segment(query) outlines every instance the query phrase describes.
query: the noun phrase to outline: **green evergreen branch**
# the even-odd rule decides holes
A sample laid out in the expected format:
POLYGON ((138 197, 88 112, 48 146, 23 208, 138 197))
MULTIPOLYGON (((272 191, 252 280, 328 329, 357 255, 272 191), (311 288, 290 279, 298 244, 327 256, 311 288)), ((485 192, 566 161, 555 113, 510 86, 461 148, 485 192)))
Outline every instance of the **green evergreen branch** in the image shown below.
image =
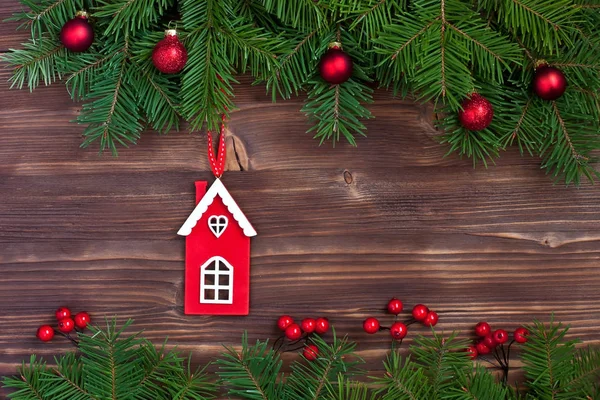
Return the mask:
POLYGON ((314 137, 319 139, 321 144, 326 140, 332 140, 333 144, 340 140, 340 136, 345 137, 351 145, 356 145, 355 134, 365 136, 364 132, 366 128, 360 119, 370 119, 371 113, 362 103, 370 103, 372 99, 371 95, 372 89, 357 81, 351 79, 340 85, 330 85, 322 81, 308 81, 314 87, 309 91, 307 101, 302 109, 315 124, 308 132, 316 131, 314 137))
POLYGON ((1 56, 1 61, 8 63, 13 69, 13 73, 9 80, 11 87, 21 89, 25 84, 32 91, 42 82, 47 86, 61 78, 61 72, 58 66, 58 60, 66 56, 66 51, 62 45, 57 44, 50 40, 42 41, 37 44, 30 40, 29 42, 23 44, 24 49, 10 49, 9 52, 1 56))
POLYGON ((58 37, 58 31, 66 21, 72 18, 78 10, 82 10, 82 0, 21 0, 22 5, 30 10, 17 13, 7 20, 18 21, 25 21, 19 28, 29 28, 31 32, 31 37, 34 43, 39 40, 43 41, 43 35, 45 34, 50 36, 54 39, 58 37))
POLYGON ((160 18, 168 7, 172 6, 174 0, 98 0, 98 5, 94 11, 94 16, 98 18, 108 18, 109 22, 104 31, 104 35, 114 37, 115 42, 119 40, 120 35, 128 36, 126 35, 134 36, 137 32, 146 30, 160 18))

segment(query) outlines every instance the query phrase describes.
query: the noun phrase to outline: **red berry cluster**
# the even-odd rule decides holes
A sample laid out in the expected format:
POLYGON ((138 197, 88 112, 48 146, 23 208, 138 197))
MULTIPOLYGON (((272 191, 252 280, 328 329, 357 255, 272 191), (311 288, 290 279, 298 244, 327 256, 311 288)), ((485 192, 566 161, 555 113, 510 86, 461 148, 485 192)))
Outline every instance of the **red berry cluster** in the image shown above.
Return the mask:
POLYGON ((388 330, 393 339, 398 340, 402 340, 408 334, 408 326, 416 322, 420 322, 427 326, 435 326, 438 321, 438 314, 422 304, 415 305, 412 310, 412 318, 402 322, 396 320, 403 309, 403 305, 402 301, 396 298, 392 298, 387 305, 387 312, 396 316, 395 321, 390 327, 385 327, 381 326, 379 320, 373 317, 369 317, 363 321, 363 330, 367 333, 374 334, 381 330, 388 330))
POLYGON ((316 319, 310 318, 304 318, 299 324, 294 322, 294 319, 288 315, 283 315, 278 318, 277 325, 280 330, 284 332, 284 337, 294 342, 297 342, 301 340, 303 336, 307 342, 303 349, 303 354, 306 359, 313 362, 318 356, 318 349, 316 345, 308 343, 311 334, 315 334, 324 335, 329 329, 329 319, 322 317, 316 319))
MULTIPOLYGON (((56 310, 55 315, 58 322, 57 325, 58 332, 72 340, 69 335, 71 331, 79 329, 83 331, 91 321, 90 316, 87 312, 80 312, 72 316, 71 311, 66 307, 61 307, 56 310)), ((55 329, 50 325, 43 325, 38 328, 36 336, 42 341, 45 342, 52 340, 55 334, 55 329)))
POLYGON ((488 322, 483 321, 476 324, 474 330, 477 337, 475 344, 468 347, 466 351, 471 359, 490 354, 494 357, 497 363, 482 357, 482 358, 498 368, 502 369, 504 373, 504 380, 507 379, 509 369, 510 353, 511 346, 516 342, 520 344, 527 342, 529 333, 527 329, 523 327, 517 328, 513 334, 513 340, 509 342, 505 350, 505 345, 509 339, 509 335, 507 331, 503 329, 492 330, 488 322))

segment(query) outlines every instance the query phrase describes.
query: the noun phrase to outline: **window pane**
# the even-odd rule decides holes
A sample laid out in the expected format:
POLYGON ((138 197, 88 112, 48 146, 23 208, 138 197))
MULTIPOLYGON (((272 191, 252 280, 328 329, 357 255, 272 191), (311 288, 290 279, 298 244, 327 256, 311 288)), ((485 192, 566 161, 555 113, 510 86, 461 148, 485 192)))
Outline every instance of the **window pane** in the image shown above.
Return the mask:
POLYGON ((210 270, 214 271, 215 269, 215 262, 211 262, 208 266, 206 266, 205 270, 210 270))
POLYGON ((205 289, 204 292, 204 299, 207 300, 214 300, 215 298, 215 290, 213 289, 205 289))
POLYGON ((229 271, 229 268, 225 263, 221 262, 219 263, 218 264, 218 270, 221 271, 229 271))
POLYGON ((215 283, 215 275, 211 274, 206 274, 204 277, 204 285, 214 285, 215 283))
POLYGON ((227 275, 219 275, 219 280, 218 284, 222 286, 228 286, 229 284, 229 276, 227 275))
POLYGON ((225 289, 221 289, 220 291, 219 289, 218 296, 219 300, 228 300, 229 298, 229 290, 225 289))

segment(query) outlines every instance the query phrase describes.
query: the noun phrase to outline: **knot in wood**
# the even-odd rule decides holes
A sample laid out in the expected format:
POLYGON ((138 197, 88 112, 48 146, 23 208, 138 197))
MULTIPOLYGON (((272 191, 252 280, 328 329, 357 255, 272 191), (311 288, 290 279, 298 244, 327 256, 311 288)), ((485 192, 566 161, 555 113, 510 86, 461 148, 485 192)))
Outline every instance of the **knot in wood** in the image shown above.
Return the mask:
POLYGON ((346 169, 343 174, 344 179, 347 184, 351 184, 353 182, 353 178, 352 174, 348 171, 346 169))

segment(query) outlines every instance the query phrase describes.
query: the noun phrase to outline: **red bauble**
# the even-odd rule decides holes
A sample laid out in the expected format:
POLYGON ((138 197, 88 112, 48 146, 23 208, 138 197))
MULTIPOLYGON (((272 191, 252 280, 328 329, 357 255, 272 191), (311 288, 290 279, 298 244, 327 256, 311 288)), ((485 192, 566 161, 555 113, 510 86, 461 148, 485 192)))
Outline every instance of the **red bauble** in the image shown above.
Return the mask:
POLYGON ((486 345, 489 349, 492 349, 496 347, 498 343, 496 342, 493 334, 491 333, 490 333, 483 338, 481 342, 486 345))
POLYGON ((38 329, 36 334, 37 338, 44 342, 47 342, 53 339, 55 333, 53 328, 49 325, 43 325, 38 328, 38 329))
POLYGON ((494 331, 492 335, 496 344, 501 344, 505 343, 508 339, 508 334, 505 330, 501 329, 497 329, 499 330, 494 331))
POLYGON ((482 355, 489 354, 491 351, 492 350, 483 343, 481 342, 476 345, 476 347, 477 353, 482 355))
POLYGON ((539 97, 545 100, 556 100, 565 92, 567 85, 567 81, 562 71, 557 68, 546 65, 542 65, 536 69, 533 81, 533 92, 539 97))
POLYGON ((285 329, 285 335, 288 339, 293 340, 298 340, 302 336, 302 332, 300 326, 294 323, 290 325, 285 329))
POLYGON ((327 318, 318 318, 316 321, 315 332, 321 335, 326 333, 328 331, 329 327, 329 322, 327 318))
POLYGON ((84 330, 91 321, 89 314, 86 312, 80 312, 76 314, 74 318, 74 322, 77 327, 84 330))
POLYGON ((379 331, 380 325, 379 321, 375 318, 374 317, 370 317, 366 319, 365 319, 363 323, 363 329, 366 333, 371 334, 373 334, 379 331))
POLYGON ((470 97, 464 100, 461 105, 463 109, 459 111, 458 115, 461 125, 467 129, 473 131, 477 131, 482 130, 488 127, 492 121, 494 114, 492 104, 486 99, 477 93, 473 93, 470 97))
POLYGON ((58 328, 61 332, 65 333, 69 333, 70 332, 74 329, 75 325, 73 319, 69 318, 64 318, 60 320, 58 324, 58 328))
POLYGON ((514 331, 514 340, 518 343, 524 343, 528 341, 527 336, 529 335, 529 331, 526 328, 520 327, 514 331))
POLYGON ((71 311, 66 307, 59 307, 55 312, 56 319, 59 321, 65 318, 69 318, 71 315, 71 311))
POLYGON ((491 329, 490 325, 486 322, 483 322, 483 321, 476 324, 475 329, 475 333, 477 336, 484 337, 490 333, 491 329))
POLYGON ((319 65, 319 72, 321 77, 327 82, 333 84, 340 84, 347 81, 351 77, 353 69, 353 62, 350 56, 338 47, 332 47, 321 58, 319 65))
POLYGON ((401 322, 395 322, 390 328, 390 333, 392 337, 396 340, 400 340, 407 336, 408 330, 407 326, 403 323, 401 322))
POLYGON ((92 45, 94 38, 94 32, 92 27, 89 23, 87 17, 87 13, 83 12, 79 12, 76 17, 66 22, 63 26, 60 33, 60 42, 69 50, 75 52, 82 52, 88 49, 92 45))
POLYGON ((316 326, 316 322, 315 319, 311 318, 306 318, 301 321, 301 327, 303 331, 307 333, 311 333, 315 331, 316 326))
POLYGON ((413 318, 418 321, 424 321, 427 316, 429 312, 429 310, 426 306, 421 304, 418 304, 413 307, 412 314, 413 318))
POLYGON ((403 304, 400 300, 396 298, 393 298, 388 302, 387 309, 390 314, 398 315, 403 309, 403 304))
POLYGON ((165 38, 157 43, 154 48, 152 55, 152 60, 154 65, 161 73, 172 74, 180 72, 184 67, 187 61, 187 51, 184 46, 179 40, 175 30, 167 30, 165 33, 165 38))
POLYGON ((306 345, 303 351, 303 354, 305 358, 309 361, 314 361, 318 356, 318 349, 316 345, 312 344, 307 344, 309 345, 306 345))
POLYGON ((438 315, 436 312, 432 311, 430 311, 426 316, 425 320, 423 321, 424 325, 429 326, 434 326, 437 324, 438 320, 438 315))
POLYGON ((288 315, 283 315, 278 318, 277 325, 280 330, 285 331, 288 326, 294 323, 294 321, 292 317, 288 315))

